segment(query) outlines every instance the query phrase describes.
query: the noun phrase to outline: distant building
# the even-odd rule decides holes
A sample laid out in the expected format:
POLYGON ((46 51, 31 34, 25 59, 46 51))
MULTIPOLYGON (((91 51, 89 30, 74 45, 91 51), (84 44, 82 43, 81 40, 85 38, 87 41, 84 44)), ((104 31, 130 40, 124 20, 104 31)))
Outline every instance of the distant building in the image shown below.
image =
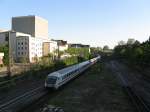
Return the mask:
POLYGON ((47 56, 49 53, 53 53, 55 56, 57 52, 56 52, 58 48, 57 44, 58 43, 54 41, 50 41, 48 42, 44 42, 43 45, 43 56, 47 56))
POLYGON ((3 61, 4 53, 0 52, 0 65, 4 64, 3 63, 3 61))
POLYGON ((76 48, 89 48, 91 46, 89 45, 77 44, 69 44, 69 47, 76 48))
POLYGON ((67 41, 61 40, 54 40, 52 41, 56 41, 58 46, 59 51, 64 51, 68 49, 68 46, 67 41))
POLYGON ((12 20, 12 30, 18 32, 20 32, 31 35, 33 37, 35 37, 47 39, 48 37, 48 21, 40 17, 36 16, 22 16, 18 17, 13 17, 12 20))
POLYGON ((90 52, 90 45, 86 45, 82 44, 78 43, 80 44, 74 44, 76 43, 72 44, 69 44, 69 48, 88 48, 89 50, 89 54, 90 52))

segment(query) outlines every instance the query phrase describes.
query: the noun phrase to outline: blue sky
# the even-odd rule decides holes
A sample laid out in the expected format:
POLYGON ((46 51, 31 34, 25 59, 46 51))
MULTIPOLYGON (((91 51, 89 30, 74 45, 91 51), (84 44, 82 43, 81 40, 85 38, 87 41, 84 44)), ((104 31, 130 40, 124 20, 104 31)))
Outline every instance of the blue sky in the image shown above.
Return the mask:
POLYGON ((68 40, 68 42, 88 44, 92 46, 101 46, 108 45, 112 47, 117 44, 118 40, 125 40, 125 41, 129 38, 134 38, 142 42, 143 41, 147 40, 150 34, 150 0, 0 0, 0 10, 1 14, 0 21, 0 29, 11 29, 11 17, 18 16, 31 15, 35 15, 43 17, 49 21, 49 34, 51 38, 68 40))

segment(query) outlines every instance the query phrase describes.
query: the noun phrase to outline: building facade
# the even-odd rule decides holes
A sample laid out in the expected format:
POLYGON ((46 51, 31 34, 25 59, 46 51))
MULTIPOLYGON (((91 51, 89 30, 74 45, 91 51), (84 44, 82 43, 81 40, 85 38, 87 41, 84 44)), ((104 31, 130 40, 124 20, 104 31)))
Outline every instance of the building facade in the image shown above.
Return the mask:
POLYGON ((44 42, 43 45, 43 56, 46 56, 50 53, 56 55, 57 53, 58 45, 57 47, 57 42, 53 41, 48 41, 50 42, 44 42))
POLYGON ((17 62, 21 62, 21 60, 26 60, 27 62, 31 62, 31 63, 36 61, 36 60, 41 58, 41 57, 45 55, 45 54, 42 54, 46 52, 48 53, 46 54, 50 53, 53 53, 57 48, 57 43, 54 41, 49 40, 51 39, 45 39, 36 37, 36 38, 31 36, 31 35, 18 32, 10 31, 6 31, 8 32, 0 32, 0 45, 5 45, 9 43, 10 54, 14 61, 15 60, 17 62), (44 45, 44 43, 49 43, 49 49, 46 49, 44 45))
POLYGON ((64 51, 68 49, 68 46, 67 41, 61 40, 54 40, 52 41, 56 41, 58 46, 58 50, 60 51, 64 51))
POLYGON ((48 39, 48 21, 40 17, 36 16, 22 16, 18 17, 13 17, 12 20, 12 29, 13 31, 20 32, 31 35, 33 37, 38 37, 46 39, 48 39))

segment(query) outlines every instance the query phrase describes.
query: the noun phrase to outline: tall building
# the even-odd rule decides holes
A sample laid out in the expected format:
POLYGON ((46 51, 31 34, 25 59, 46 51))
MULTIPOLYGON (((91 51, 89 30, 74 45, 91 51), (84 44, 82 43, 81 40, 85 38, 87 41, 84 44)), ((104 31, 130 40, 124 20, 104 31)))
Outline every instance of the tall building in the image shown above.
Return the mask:
POLYGON ((33 37, 35 37, 47 39, 48 37, 48 21, 40 17, 36 16, 21 16, 17 17, 13 17, 12 20, 12 30, 18 32, 20 32, 31 35, 33 37))
POLYGON ((39 59, 43 56, 45 56, 49 54, 50 53, 54 53, 55 55, 55 51, 59 48, 57 46, 57 42, 49 40, 51 39, 49 38, 48 37, 48 21, 40 17, 34 16, 22 16, 20 17, 13 17, 12 20, 12 30, 0 30, 0 46, 6 45, 9 44, 10 54, 13 60, 14 59, 16 61, 23 60, 21 59, 25 59, 29 62, 34 62, 38 59, 39 59))

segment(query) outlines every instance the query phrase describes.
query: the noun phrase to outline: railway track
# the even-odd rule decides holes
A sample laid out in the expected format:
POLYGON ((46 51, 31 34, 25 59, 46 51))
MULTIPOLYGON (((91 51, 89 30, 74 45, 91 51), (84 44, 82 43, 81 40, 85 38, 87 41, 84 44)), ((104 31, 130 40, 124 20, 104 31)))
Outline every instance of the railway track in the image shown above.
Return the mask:
POLYGON ((147 105, 147 101, 146 103, 141 96, 137 94, 137 93, 133 87, 129 84, 128 80, 124 77, 122 75, 118 70, 118 68, 116 68, 116 67, 112 62, 111 64, 113 68, 117 73, 117 77, 120 82, 120 83, 125 91, 128 95, 135 106, 138 112, 150 112, 150 108, 148 104, 147 105))
MULTIPOLYGON (((45 95, 49 92, 44 88, 46 87, 42 86, 40 87, 39 87, 29 92, 25 93, 24 94, 13 99, 5 103, 0 105, 0 112, 16 112, 20 111, 24 108, 28 106, 30 105, 28 104, 32 104, 35 100, 36 101, 41 98, 42 99, 44 95, 45 95)), ((81 73, 87 69, 85 69, 82 67, 86 67, 82 65, 81 68, 84 69, 79 72, 81 73)), ((95 57, 93 61, 91 61, 92 64, 93 62, 93 65, 96 61, 95 60, 95 57)), ((88 60, 89 63, 88 63, 90 66, 89 62, 90 63, 88 60)), ((32 109, 27 109, 30 110, 32 109)), ((90 67, 89 65, 88 67, 90 67)), ((32 108, 32 105, 31 106, 32 108)))
POLYGON ((32 91, 25 93, 24 94, 13 99, 9 101, 8 102, 1 105, 0 106, 0 112, 16 112, 20 110, 26 106, 26 105, 30 104, 34 101, 42 97, 48 93, 42 85, 41 87, 39 87, 35 89, 32 90, 32 91))
POLYGON ((141 97, 130 87, 127 86, 123 88, 125 89, 125 90, 128 95, 132 101, 134 105, 135 105, 138 112, 150 112, 150 108, 147 104, 142 98, 143 97, 141 97))

